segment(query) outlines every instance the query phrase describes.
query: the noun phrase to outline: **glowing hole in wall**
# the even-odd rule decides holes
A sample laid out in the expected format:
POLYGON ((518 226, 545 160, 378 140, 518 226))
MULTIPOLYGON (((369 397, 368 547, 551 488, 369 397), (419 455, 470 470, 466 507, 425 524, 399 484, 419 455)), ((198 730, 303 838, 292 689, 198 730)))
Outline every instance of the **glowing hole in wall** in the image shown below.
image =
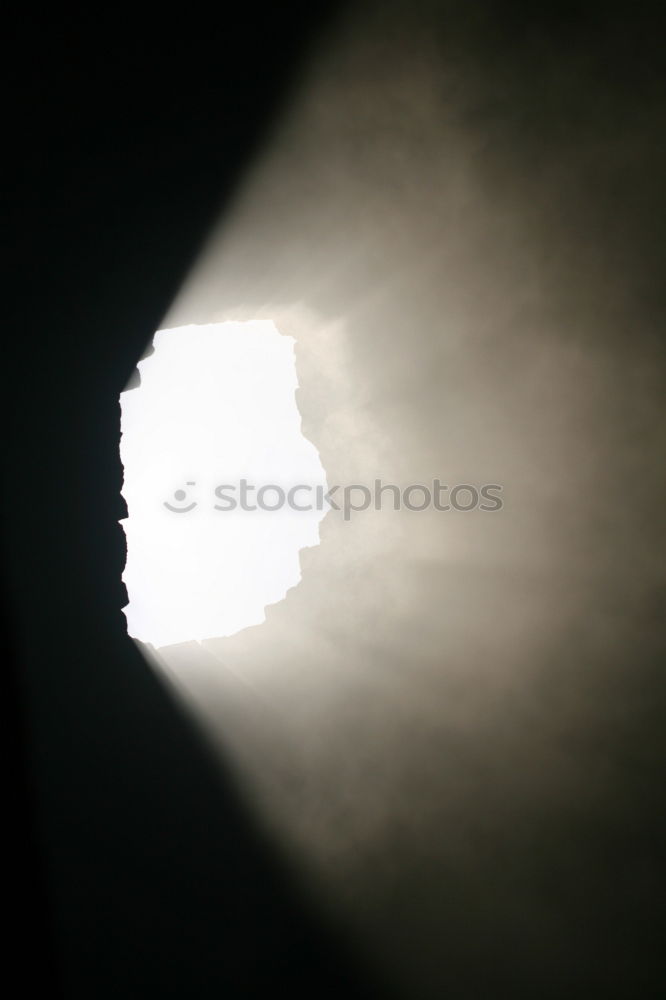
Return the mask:
POLYGON ((139 363, 140 385, 121 394, 121 459, 124 469, 123 492, 129 515, 122 523, 127 539, 127 561, 123 576, 130 602, 124 609, 130 636, 158 647, 186 641, 230 635, 265 620, 265 606, 278 602, 300 579, 299 549, 319 543, 319 523, 327 511, 325 474, 315 446, 303 436, 295 394, 297 386, 293 338, 282 336, 271 321, 220 323, 161 330, 153 337, 154 352, 139 363))

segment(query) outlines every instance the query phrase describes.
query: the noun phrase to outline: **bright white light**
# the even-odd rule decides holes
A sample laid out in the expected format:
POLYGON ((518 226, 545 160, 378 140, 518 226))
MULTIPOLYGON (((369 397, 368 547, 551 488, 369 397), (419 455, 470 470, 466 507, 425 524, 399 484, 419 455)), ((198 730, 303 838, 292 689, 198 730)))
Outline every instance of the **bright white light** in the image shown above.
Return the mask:
MULTIPOLYGON (((157 646, 228 635, 265 620, 264 607, 281 600, 300 579, 299 549, 319 543, 318 525, 329 506, 316 501, 326 493, 325 474, 315 446, 303 437, 295 395, 297 384, 293 338, 282 336, 270 320, 181 327, 156 333, 153 354, 139 363, 141 387, 121 393, 121 460, 124 467, 123 495, 128 505, 128 518, 122 522, 129 547, 123 579, 130 599, 125 611, 129 635, 157 646), (298 506, 312 505, 312 511, 296 510, 286 503, 278 510, 241 510, 239 485, 243 479, 248 483, 246 506, 256 505, 257 489, 274 483, 286 493, 296 485, 306 486, 294 497, 298 506), (236 500, 234 510, 222 496, 236 500), (234 487, 219 493, 221 485, 234 487)), ((264 506, 276 506, 276 491, 264 490, 264 506)))

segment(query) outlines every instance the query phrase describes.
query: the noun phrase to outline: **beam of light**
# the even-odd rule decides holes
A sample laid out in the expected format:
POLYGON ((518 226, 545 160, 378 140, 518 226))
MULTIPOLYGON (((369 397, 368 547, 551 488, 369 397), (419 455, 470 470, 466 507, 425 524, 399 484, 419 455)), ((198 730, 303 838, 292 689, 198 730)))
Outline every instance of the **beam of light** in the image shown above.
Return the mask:
MULTIPOLYGON (((264 621, 266 606, 278 602, 300 579, 299 550, 319 543, 318 524, 327 511, 313 502, 309 511, 284 505, 279 509, 241 509, 238 489, 243 479, 257 489, 270 484, 287 491, 296 484, 307 484, 311 495, 326 493, 325 473, 314 445, 303 437, 295 395, 297 381, 292 338, 282 336, 271 320, 194 325, 159 331, 154 338, 154 353, 139 363, 141 386, 121 393, 121 458, 124 469, 123 495, 128 505, 128 518, 122 521, 129 551, 123 577, 130 601, 124 610, 130 636, 157 647, 206 638, 227 636, 264 621)), ((280 494, 275 490, 266 490, 265 508, 275 507, 280 494)), ((256 506, 256 499, 248 496, 246 507, 256 506)))

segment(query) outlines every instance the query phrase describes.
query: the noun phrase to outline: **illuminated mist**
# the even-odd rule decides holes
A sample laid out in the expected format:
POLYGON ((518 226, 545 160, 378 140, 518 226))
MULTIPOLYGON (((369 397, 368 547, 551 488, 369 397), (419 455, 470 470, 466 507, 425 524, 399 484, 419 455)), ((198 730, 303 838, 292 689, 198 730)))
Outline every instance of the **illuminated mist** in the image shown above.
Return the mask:
POLYGON ((583 939, 587 968, 602 968, 620 953, 635 876, 621 845, 642 807, 622 747, 631 747, 631 761, 654 759, 650 671, 660 655, 646 612, 664 575, 656 538, 662 511, 655 454, 663 450, 659 349, 644 304, 657 299, 662 279, 629 249, 638 232, 652 233, 653 173, 636 185, 637 165, 663 155, 646 123, 651 97, 646 93, 640 114, 610 71, 625 31, 598 40, 594 53, 509 24, 504 52, 483 20, 453 18, 446 36, 431 29, 428 4, 361 5, 323 47, 218 232, 213 235, 165 322, 172 326, 268 316, 295 341, 303 431, 319 450, 330 482, 489 482, 503 484, 505 505, 499 514, 367 511, 346 522, 332 510, 321 525, 321 545, 303 552, 304 583, 268 609, 262 626, 165 653, 161 661, 224 754, 238 765, 244 789, 312 882, 357 930, 358 938, 414 999, 441 1000, 451 983, 469 982, 471 996, 496 994, 509 954, 527 982, 551 969, 559 997, 579 980, 583 939))

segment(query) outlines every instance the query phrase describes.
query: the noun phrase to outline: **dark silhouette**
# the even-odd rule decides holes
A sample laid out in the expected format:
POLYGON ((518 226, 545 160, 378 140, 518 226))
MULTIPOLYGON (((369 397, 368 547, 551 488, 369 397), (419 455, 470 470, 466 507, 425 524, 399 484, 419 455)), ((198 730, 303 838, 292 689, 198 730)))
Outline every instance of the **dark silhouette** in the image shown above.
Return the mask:
POLYGON ((23 983, 44 972, 53 996, 57 980, 66 997, 264 997, 274 991, 309 998, 369 995, 358 970, 331 928, 326 930, 274 856, 229 779, 125 633, 119 397, 209 228, 224 205, 292 78, 307 39, 322 25, 326 5, 244 4, 203 26, 185 10, 172 24, 162 12, 145 34, 113 8, 48 19, 20 26, 12 40, 14 92, 20 96, 17 183, 10 190, 15 250, 21 261, 16 285, 17 324, 5 364, 10 495, 4 494, 21 724, 15 727, 11 767, 19 778, 11 815, 26 859, 13 903, 14 953, 23 983), (27 767, 14 766, 22 746, 27 767))

